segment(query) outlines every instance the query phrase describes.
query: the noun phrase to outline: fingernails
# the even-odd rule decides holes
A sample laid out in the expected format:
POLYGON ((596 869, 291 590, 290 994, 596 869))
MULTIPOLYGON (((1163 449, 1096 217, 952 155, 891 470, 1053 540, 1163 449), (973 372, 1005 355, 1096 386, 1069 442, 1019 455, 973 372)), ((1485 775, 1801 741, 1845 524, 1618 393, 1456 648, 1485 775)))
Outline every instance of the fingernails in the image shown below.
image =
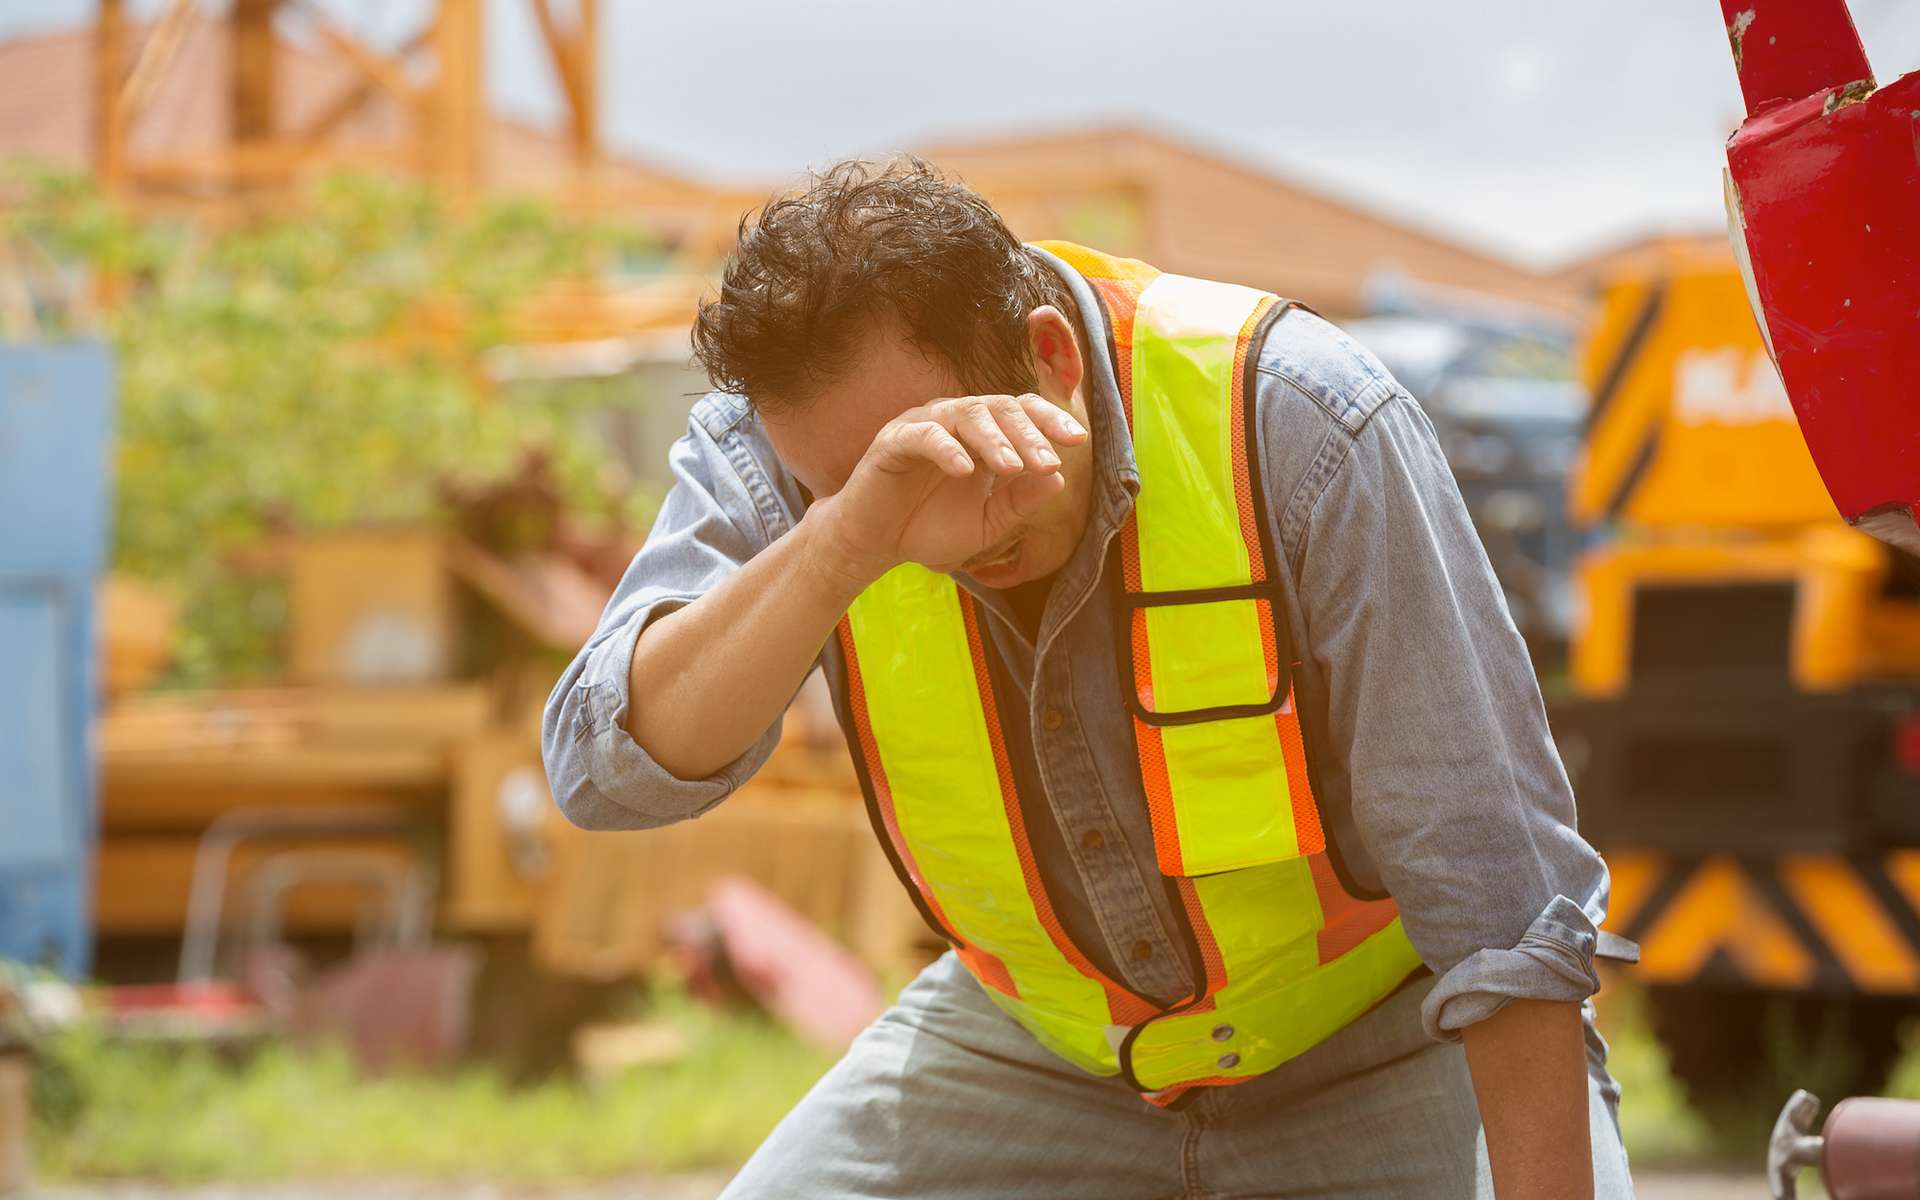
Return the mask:
POLYGON ((1022 465, 1019 455, 1011 449, 1001 449, 996 456, 997 460, 1002 467, 1010 470, 1017 469, 1022 465))
POLYGON ((1061 460, 1051 449, 1042 447, 1035 454, 1042 464, 1052 466, 1058 466, 1061 460))
POLYGON ((950 455, 950 459, 956 469, 963 474, 971 472, 972 460, 966 453, 956 452, 950 455))
POLYGON ((1069 433, 1073 435, 1078 436, 1085 434, 1086 430, 1075 420, 1071 417, 1064 417, 1064 423, 1066 428, 1069 433))

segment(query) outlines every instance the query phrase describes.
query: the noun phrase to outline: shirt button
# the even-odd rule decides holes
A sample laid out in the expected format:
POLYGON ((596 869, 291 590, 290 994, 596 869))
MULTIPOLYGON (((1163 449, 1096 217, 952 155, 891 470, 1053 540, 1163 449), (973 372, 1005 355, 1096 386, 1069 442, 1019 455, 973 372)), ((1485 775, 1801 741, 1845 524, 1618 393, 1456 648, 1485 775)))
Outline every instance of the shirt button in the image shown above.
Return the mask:
POLYGON ((1100 849, 1104 844, 1104 837, 1098 829, 1088 829, 1081 838, 1081 845, 1088 851, 1100 849))
POLYGON ((1150 943, 1144 939, 1135 943, 1132 949, 1132 957, 1137 961, 1144 961, 1151 957, 1153 949, 1150 943))
POLYGON ((1236 1053, 1228 1053, 1221 1056, 1217 1061, 1219 1067, 1223 1069, 1231 1069, 1237 1066, 1240 1061, 1240 1056, 1236 1053))
POLYGON ((1051 731, 1058 730, 1064 723, 1065 717, 1056 707, 1047 707, 1044 711, 1042 721, 1044 729, 1051 731))
POLYGON ((1235 1031, 1231 1025, 1223 1024, 1213 1028, 1211 1035, 1216 1042, 1224 1042, 1234 1037, 1235 1031))

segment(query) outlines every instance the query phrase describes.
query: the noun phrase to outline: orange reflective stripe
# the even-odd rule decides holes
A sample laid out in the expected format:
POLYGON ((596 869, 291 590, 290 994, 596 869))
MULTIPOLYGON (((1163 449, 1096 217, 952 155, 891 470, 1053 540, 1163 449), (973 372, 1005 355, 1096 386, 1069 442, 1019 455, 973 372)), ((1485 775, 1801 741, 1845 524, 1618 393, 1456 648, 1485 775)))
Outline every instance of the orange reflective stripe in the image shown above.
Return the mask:
POLYGON ((911 881, 937 925, 956 946, 958 954, 979 980, 1016 999, 1020 993, 1004 963, 995 955, 968 944, 954 932, 955 926, 946 916, 934 891, 928 886, 900 829, 877 741, 873 734, 851 621, 844 615, 836 630, 846 663, 848 707, 851 712, 874 803, 894 856, 911 881))
POLYGON ((1040 923, 1063 958, 1080 973, 1100 984, 1106 994, 1110 1013, 1115 1023, 1134 1024, 1158 1010, 1113 981, 1096 968, 1066 933, 1053 908, 1028 837, 1017 785, 997 710, 997 702, 979 626, 977 601, 962 591, 960 605, 1000 787, 1007 820, 1028 896, 1040 923))
POLYGON ((1308 855, 1322 855, 1327 851, 1326 841, 1310 779, 1310 775, 1301 726, 1296 706, 1296 693, 1290 683, 1286 699, 1274 717, 1286 763, 1295 825, 1301 852, 1308 855))
MULTIPOLYGON (((1158 862, 1164 865, 1179 866, 1181 854, 1173 808, 1174 801, 1171 781, 1167 769, 1159 726, 1147 725, 1134 718, 1136 747, 1158 862)), ((1152 703, 1152 678, 1146 627, 1137 610, 1129 635, 1133 641, 1134 684, 1146 706, 1152 703)), ((1137 558, 1132 522, 1130 517, 1123 533, 1123 556, 1137 558), (1133 555, 1124 553, 1125 549, 1133 549, 1133 555)))
POLYGON ((1206 976, 1202 992, 1202 1002, 1189 1011, 1205 1011, 1211 1008, 1213 996, 1228 984, 1224 961, 1192 879, 1181 877, 1175 881, 1201 954, 1206 976))
MULTIPOLYGON (((1309 778, 1297 714, 1290 684, 1288 698, 1274 716, 1288 771, 1290 800, 1301 855, 1317 854, 1325 850, 1325 840, 1309 778)), ((1256 513, 1249 473, 1249 456, 1259 449, 1246 443, 1247 421, 1232 422, 1232 453, 1235 490, 1243 539, 1247 547, 1252 582, 1266 582, 1269 570, 1260 525, 1262 514, 1256 513)), ((1232 405, 1241 412, 1250 399, 1244 395, 1247 358, 1254 334, 1279 300, 1271 296, 1258 306, 1239 333, 1234 359, 1232 405)), ((1260 627, 1270 686, 1277 686, 1282 665, 1290 668, 1295 664, 1280 664, 1274 632, 1275 617, 1267 600, 1258 601, 1260 627)))
MULTIPOLYGON (((1266 582, 1268 575, 1259 523, 1262 514, 1256 513, 1249 474, 1249 455, 1258 450, 1246 442, 1247 421, 1235 420, 1230 423, 1230 445, 1234 488, 1242 538, 1248 549, 1251 582, 1266 582)), ((1277 297, 1270 296, 1261 300, 1238 333, 1231 377, 1231 404, 1236 413, 1245 412, 1245 365, 1253 334, 1279 301, 1277 297)), ((1269 635, 1267 639, 1269 677, 1277 682, 1277 668, 1271 636, 1271 622, 1269 618, 1262 623, 1269 635)))
MULTIPOLYGON (((1125 419, 1132 425, 1132 329, 1138 293, 1158 272, 1134 260, 1115 260, 1067 243, 1042 243, 1074 265, 1098 291, 1108 310, 1116 381, 1125 419), (1117 263, 1130 263, 1142 269, 1123 276, 1111 272, 1117 263)), ((1181 863, 1173 796, 1159 728, 1134 720, 1139 761, 1158 861, 1177 867, 1181 863)), ((1153 706, 1153 682, 1144 611, 1133 610, 1129 634, 1133 644, 1134 686, 1143 706, 1153 706)), ((1132 594, 1141 591, 1141 573, 1137 523, 1130 512, 1120 534, 1124 588, 1132 594)))
POLYGON ((1391 899, 1363 900, 1352 896, 1339 881, 1328 853, 1312 855, 1309 860, 1316 892, 1322 910, 1324 923, 1318 934, 1319 961, 1324 965, 1342 956, 1393 922, 1397 915, 1397 906, 1391 899))
POLYGON ((956 955, 980 983, 1015 999, 1021 998, 1018 987, 1002 960, 977 946, 962 944, 955 949, 956 955))
POLYGON ((1143 1093, 1141 1098, 1147 1103, 1159 1108, 1170 1108, 1196 1089, 1211 1087, 1226 1087, 1247 1083, 1264 1077, 1260 1075, 1244 1075, 1240 1076, 1212 1076, 1199 1078, 1152 1093, 1143 1093))

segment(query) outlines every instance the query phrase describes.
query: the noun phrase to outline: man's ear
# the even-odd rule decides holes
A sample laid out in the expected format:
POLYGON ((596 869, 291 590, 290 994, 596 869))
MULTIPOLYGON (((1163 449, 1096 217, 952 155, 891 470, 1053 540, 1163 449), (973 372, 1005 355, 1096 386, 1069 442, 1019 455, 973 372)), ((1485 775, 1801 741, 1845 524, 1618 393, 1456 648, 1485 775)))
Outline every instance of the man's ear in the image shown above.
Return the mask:
POLYGON ((1085 365, 1072 324, 1055 306, 1044 305, 1032 310, 1027 319, 1027 330, 1041 392, 1056 403, 1066 404, 1080 385, 1084 375, 1085 365))

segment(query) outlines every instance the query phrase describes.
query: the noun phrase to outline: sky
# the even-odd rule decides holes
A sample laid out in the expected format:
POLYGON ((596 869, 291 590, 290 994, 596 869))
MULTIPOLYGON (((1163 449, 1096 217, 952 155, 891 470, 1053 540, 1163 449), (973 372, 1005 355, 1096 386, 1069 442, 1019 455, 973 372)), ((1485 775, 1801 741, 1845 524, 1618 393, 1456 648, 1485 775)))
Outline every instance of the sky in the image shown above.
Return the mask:
MULTIPOLYGON (((1181 136, 1248 163, 1523 262, 1546 266, 1644 231, 1720 227, 1724 142, 1743 112, 1716 0, 998 0, 603 0, 603 118, 611 145, 701 177, 754 184, 784 178, 846 155, 903 149, 958 136, 1129 121, 1181 136)), ((501 108, 540 120, 560 111, 527 0, 490 0, 489 87, 501 108)), ((1920 4, 1910 0, 1852 0, 1855 17, 1881 80, 1920 68, 1920 4)), ((419 19, 421 0, 315 0, 374 39, 402 37, 419 19)), ((73 25, 92 16, 91 0, 3 0, 0 35, 73 25)), ((153 9, 157 0, 130 0, 136 13, 153 9)))

